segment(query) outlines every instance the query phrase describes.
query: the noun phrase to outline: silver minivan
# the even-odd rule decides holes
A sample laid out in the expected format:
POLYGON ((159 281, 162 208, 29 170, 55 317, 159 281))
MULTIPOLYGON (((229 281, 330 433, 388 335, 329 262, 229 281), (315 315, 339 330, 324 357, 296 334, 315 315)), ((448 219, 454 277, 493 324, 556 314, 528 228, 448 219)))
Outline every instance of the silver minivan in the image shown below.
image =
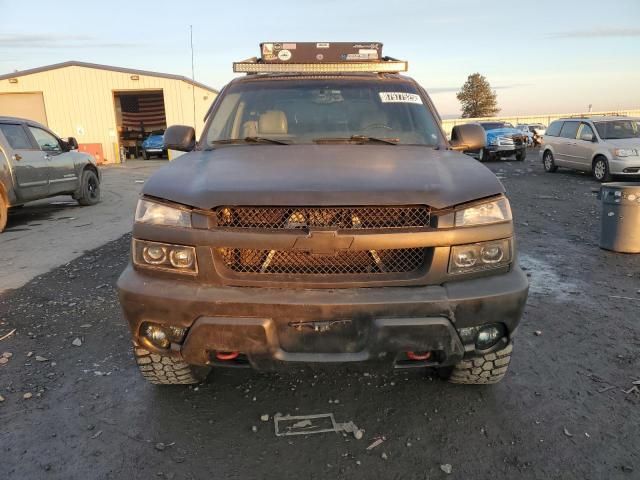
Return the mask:
POLYGON ((640 179, 640 119, 622 116, 590 116, 592 117, 565 118, 554 121, 547 128, 539 154, 546 172, 555 172, 559 166, 589 172, 600 182, 610 181, 613 176, 636 176, 640 179))

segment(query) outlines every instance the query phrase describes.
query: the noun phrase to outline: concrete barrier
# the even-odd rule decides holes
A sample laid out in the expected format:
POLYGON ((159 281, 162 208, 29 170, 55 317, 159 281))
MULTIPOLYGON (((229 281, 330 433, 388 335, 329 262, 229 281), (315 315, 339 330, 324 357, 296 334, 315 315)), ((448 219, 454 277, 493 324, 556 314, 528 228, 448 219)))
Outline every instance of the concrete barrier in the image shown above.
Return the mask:
POLYGON ((514 126, 519 123, 541 123, 547 126, 553 121, 559 118, 574 116, 605 115, 623 115, 633 117, 640 117, 640 109, 631 109, 627 110, 622 110, 607 112, 588 112, 566 113, 558 113, 531 115, 505 116, 493 117, 471 118, 446 119, 441 122, 446 135, 450 135, 453 127, 457 125, 474 122, 485 121, 504 121, 512 123, 514 126))

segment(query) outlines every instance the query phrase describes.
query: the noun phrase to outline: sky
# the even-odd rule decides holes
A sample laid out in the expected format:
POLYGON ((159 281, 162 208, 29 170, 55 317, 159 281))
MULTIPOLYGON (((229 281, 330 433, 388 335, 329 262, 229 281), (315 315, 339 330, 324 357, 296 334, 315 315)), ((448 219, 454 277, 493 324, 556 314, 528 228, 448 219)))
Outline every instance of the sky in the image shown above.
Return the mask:
POLYGON ((594 112, 640 108, 640 0, 530 0, 526 1, 476 0, 365 0, 206 1, 80 1, 0 0, 0 74, 72 60, 191 76, 191 54, 189 44, 189 25, 193 25, 196 80, 218 89, 234 77, 231 62, 259 55, 258 44, 263 41, 289 42, 314 41, 383 42, 385 54, 409 61, 409 74, 427 89, 443 118, 460 116, 460 106, 455 96, 469 74, 480 71, 496 91, 502 115, 584 112, 591 103, 594 112))

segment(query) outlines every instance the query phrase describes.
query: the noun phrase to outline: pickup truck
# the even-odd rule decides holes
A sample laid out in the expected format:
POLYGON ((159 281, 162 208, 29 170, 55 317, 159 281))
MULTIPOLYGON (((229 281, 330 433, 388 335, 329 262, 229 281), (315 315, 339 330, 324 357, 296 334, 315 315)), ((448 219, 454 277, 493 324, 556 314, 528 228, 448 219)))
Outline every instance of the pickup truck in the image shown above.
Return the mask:
POLYGON ((165 148, 186 152, 147 179, 136 209, 130 262, 118 280, 119 298, 132 335, 133 353, 143 377, 154 384, 191 384, 203 381, 212 368, 252 367, 261 370, 328 364, 366 364, 387 368, 436 369, 438 375, 458 384, 493 384, 505 377, 528 290, 528 279, 518 265, 511 208, 503 186, 489 169, 459 151, 482 149, 486 134, 478 124, 457 125, 447 141, 431 98, 417 82, 401 74, 407 63, 380 55, 381 43, 264 43, 261 58, 234 63, 234 71, 249 74, 232 80, 215 100, 198 140, 192 126, 172 125, 164 133, 165 148))
POLYGON ((101 175, 95 159, 91 155, 77 151, 78 145, 76 139, 72 137, 62 140, 46 127, 34 121, 12 117, 0 117, 0 233, 6 227, 9 208, 19 206, 31 201, 59 195, 70 195, 82 205, 92 205, 99 202, 101 175))
POLYGON ((476 152, 471 152, 476 154, 479 161, 492 161, 496 159, 515 155, 517 161, 523 161, 526 157, 526 138, 522 131, 515 128, 511 123, 499 121, 492 121, 488 122, 479 122, 480 126, 485 130, 485 147, 476 152))
POLYGON ((144 160, 148 160, 152 155, 156 155, 160 158, 164 158, 167 154, 166 148, 164 150, 164 137, 162 133, 158 134, 152 134, 147 137, 142 143, 142 156, 144 160))

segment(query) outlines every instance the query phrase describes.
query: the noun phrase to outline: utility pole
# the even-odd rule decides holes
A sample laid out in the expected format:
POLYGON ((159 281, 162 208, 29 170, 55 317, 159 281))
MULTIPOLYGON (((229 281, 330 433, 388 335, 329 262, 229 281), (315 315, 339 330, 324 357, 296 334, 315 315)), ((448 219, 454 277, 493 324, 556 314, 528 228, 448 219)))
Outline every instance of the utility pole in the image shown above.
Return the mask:
MULTIPOLYGON (((195 81, 194 57, 193 40, 193 27, 194 26, 190 25, 190 38, 191 58, 192 80, 194 83, 195 81)), ((195 93, 195 84, 192 84, 192 93, 193 115, 193 122, 194 130, 196 127, 196 116, 195 93)))

